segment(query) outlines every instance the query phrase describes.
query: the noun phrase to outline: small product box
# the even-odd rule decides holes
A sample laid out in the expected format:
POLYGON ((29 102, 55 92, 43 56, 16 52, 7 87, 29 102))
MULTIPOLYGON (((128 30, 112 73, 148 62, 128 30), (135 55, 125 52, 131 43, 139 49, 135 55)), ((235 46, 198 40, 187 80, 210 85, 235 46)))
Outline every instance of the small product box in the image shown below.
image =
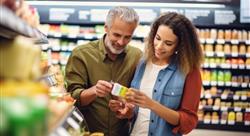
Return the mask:
POLYGON ((123 97, 124 98, 126 93, 128 90, 128 88, 117 83, 114 83, 113 86, 111 93, 111 94, 116 96, 123 97))

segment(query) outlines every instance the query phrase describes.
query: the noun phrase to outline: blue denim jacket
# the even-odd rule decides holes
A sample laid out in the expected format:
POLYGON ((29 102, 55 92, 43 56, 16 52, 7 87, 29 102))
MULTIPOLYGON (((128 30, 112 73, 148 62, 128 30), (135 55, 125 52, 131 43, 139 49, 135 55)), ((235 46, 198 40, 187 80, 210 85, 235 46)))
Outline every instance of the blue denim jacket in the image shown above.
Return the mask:
MULTIPOLYGON (((155 100, 159 102, 163 105, 169 108, 176 110, 179 108, 181 101, 184 86, 185 78, 184 74, 182 74, 177 65, 173 63, 170 63, 169 66, 164 69, 160 70, 155 83, 154 85, 152 97, 155 100)), ((153 112, 151 112, 150 115, 149 133, 147 134, 150 136, 173 136, 172 130, 175 126, 172 125, 167 122, 163 119, 161 118, 153 112)), ((131 83, 131 87, 134 88, 139 89, 141 81, 142 78, 145 70, 146 64, 145 60, 142 60, 137 67, 134 77, 131 83)), ((135 111, 135 118, 137 117, 138 111, 138 106, 135 111)), ((177 134, 177 136, 181 136, 181 134, 177 134)), ((135 119, 132 125, 133 126, 135 122, 135 119)))

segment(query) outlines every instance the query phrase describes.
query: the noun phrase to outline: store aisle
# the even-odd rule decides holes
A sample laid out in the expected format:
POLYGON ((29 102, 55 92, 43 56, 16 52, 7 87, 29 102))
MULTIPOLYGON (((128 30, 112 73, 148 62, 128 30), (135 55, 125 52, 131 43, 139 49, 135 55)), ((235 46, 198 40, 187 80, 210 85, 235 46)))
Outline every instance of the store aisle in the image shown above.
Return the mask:
POLYGON ((242 132, 224 131, 218 130, 220 131, 216 130, 206 130, 200 129, 196 129, 194 130, 189 134, 184 136, 250 136, 250 133, 248 132, 242 132))

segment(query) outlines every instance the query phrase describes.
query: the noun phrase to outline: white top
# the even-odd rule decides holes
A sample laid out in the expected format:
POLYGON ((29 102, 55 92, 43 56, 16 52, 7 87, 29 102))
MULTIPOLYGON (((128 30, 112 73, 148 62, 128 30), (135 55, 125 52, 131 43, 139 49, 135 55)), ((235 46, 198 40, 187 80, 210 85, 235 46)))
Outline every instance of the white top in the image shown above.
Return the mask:
MULTIPOLYGON (((147 65, 146 66, 145 71, 141 81, 140 88, 139 90, 144 92, 148 97, 152 99, 152 93, 159 71, 167 66, 168 65, 161 66, 150 63, 147 65)), ((134 127, 130 136, 148 136, 149 125, 150 119, 150 110, 148 109, 142 108, 140 107, 139 109, 137 118, 135 122, 134 127)))

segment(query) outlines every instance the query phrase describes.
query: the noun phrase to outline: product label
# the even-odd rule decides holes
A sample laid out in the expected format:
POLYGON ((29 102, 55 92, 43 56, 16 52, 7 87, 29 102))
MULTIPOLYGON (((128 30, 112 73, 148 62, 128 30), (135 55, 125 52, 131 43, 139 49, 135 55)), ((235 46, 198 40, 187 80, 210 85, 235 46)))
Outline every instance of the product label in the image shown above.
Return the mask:
POLYGON ((111 94, 116 96, 125 97, 125 95, 128 90, 128 88, 117 83, 114 83, 113 88, 111 92, 111 94))

